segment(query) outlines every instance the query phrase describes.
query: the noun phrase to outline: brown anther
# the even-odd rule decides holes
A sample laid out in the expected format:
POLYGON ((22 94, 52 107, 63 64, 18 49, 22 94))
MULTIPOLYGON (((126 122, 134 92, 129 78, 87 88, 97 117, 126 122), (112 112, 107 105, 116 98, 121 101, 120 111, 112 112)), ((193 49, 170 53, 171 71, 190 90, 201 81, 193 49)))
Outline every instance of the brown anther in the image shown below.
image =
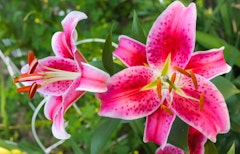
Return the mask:
POLYGON ((199 110, 202 111, 204 106, 204 94, 202 93, 200 94, 199 105, 199 110))
MULTIPOLYGON (((174 84, 176 77, 176 73, 173 73, 170 80, 172 84, 174 84)), ((170 93, 172 90, 172 86, 169 85, 169 89, 168 87, 170 93)))
POLYGON ((188 72, 181 68, 177 66, 172 67, 182 74, 188 77, 192 77, 191 76, 188 72))
POLYGON ((37 59, 33 59, 29 66, 28 74, 31 74, 35 71, 38 64, 38 60, 37 59))
POLYGON ((198 86, 197 79, 193 71, 191 69, 189 72, 193 83, 196 90, 198 89, 198 86))
POLYGON ((30 86, 29 92, 28 90, 28 96, 30 99, 33 98, 34 94, 35 95, 37 88, 38 90, 39 85, 35 82, 30 86))
POLYGON ((30 65, 35 58, 34 54, 31 50, 28 54, 28 64, 30 65))
POLYGON ((41 85, 40 85, 35 82, 33 84, 29 86, 25 86, 23 87, 17 88, 17 92, 28 92, 28 96, 30 99, 33 98, 34 94, 35 94, 37 89, 41 87, 41 85))
POLYGON ((162 104, 161 107, 164 111, 171 115, 173 115, 173 113, 171 109, 165 105, 162 104))
POLYGON ((159 98, 162 99, 162 82, 160 78, 158 78, 157 81, 157 93, 159 98))

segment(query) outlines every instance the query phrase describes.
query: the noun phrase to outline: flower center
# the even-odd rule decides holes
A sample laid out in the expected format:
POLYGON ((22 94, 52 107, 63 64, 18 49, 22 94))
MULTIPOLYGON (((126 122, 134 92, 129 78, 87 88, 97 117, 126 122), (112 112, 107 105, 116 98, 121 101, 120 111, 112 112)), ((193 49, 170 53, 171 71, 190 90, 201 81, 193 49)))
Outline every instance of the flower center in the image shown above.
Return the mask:
POLYGON ((167 113, 172 114, 170 107, 171 107, 173 101, 174 93, 176 93, 181 96, 185 98, 193 100, 199 102, 199 109, 201 112, 204 106, 204 97, 203 93, 200 92, 199 98, 196 98, 188 95, 181 89, 190 84, 194 84, 193 85, 196 91, 198 90, 198 82, 196 76, 192 70, 185 70, 177 66, 175 66, 171 67, 170 56, 168 56, 165 63, 160 72, 160 76, 154 81, 148 84, 141 89, 141 90, 145 90, 152 89, 156 88, 158 97, 160 98, 163 103, 165 100, 164 93, 168 93, 168 96, 170 96, 170 98, 167 105, 161 105, 161 108, 167 112, 167 113), (185 83, 182 83, 181 79, 185 76, 191 79, 191 80, 185 83))
POLYGON ((18 88, 17 87, 17 92, 28 92, 28 97, 31 98, 33 97, 36 92, 37 89, 47 85, 54 82, 58 81, 69 80, 73 80, 80 76, 82 74, 79 72, 74 72, 66 71, 49 67, 43 65, 39 63, 38 62, 38 61, 34 56, 32 52, 31 51, 28 55, 28 60, 29 68, 27 72, 19 75, 19 77, 14 78, 14 82, 31 82, 33 83, 29 86, 25 86, 18 88), (37 66, 40 66, 44 70, 36 71, 37 66))

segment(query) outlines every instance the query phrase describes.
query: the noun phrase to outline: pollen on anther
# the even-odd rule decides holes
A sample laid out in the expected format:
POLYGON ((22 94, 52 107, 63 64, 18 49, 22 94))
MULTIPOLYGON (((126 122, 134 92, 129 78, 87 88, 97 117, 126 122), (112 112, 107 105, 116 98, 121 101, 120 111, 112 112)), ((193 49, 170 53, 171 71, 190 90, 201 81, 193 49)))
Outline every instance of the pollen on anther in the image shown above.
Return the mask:
POLYGON ((38 60, 36 59, 34 59, 29 66, 29 69, 27 73, 30 74, 31 74, 35 71, 38 64, 38 60))
POLYGON ((28 92, 28 96, 30 99, 33 98, 34 94, 35 96, 36 91, 39 87, 39 86, 35 81, 30 87, 29 91, 28 92))
POLYGON ((199 105, 199 110, 202 111, 204 106, 204 94, 202 93, 200 94, 199 105))

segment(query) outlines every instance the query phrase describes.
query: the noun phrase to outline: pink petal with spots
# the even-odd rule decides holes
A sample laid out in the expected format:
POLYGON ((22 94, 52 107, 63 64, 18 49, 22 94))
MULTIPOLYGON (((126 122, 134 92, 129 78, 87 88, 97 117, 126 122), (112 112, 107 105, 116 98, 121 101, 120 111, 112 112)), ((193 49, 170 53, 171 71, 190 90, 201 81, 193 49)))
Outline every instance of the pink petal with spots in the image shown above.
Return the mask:
POLYGON ((107 81, 109 80, 110 76, 105 72, 91 65, 86 63, 82 63, 81 68, 81 81, 79 85, 76 89, 77 90, 83 91, 96 92, 103 92, 107 91, 107 81))
POLYGON ((195 38, 196 16, 196 7, 194 3, 191 3, 188 7, 184 7, 180 1, 175 1, 170 4, 166 10, 159 16, 153 25, 148 35, 146 50, 148 63, 153 67, 162 68, 169 54, 171 54, 171 62, 172 66, 185 67, 190 58, 191 55, 194 49, 195 38))
MULTIPOLYGON (((64 58, 56 57, 48 57, 41 60, 39 60, 40 65, 38 65, 36 69, 37 72, 41 73, 42 71, 44 72, 47 70, 41 66, 42 65, 47 67, 56 69, 64 71, 75 72, 79 72, 79 71, 76 64, 74 60, 64 58)), ((74 81, 70 80, 65 80, 61 81, 57 81, 46 85, 37 90, 44 94, 58 96, 62 95, 69 87, 72 83, 74 81)), ((42 81, 38 81, 36 82, 41 83, 44 81, 40 80, 42 81)), ((79 75, 80 77, 80 72, 79 75)))
POLYGON ((86 91, 77 91, 76 89, 80 84, 82 82, 81 77, 78 77, 77 79, 73 81, 73 82, 69 88, 63 95, 63 101, 62 106, 63 104, 64 113, 66 112, 68 108, 80 98, 85 92, 86 91), (69 97, 70 96, 72 97, 69 97))
POLYGON ((77 88, 81 81, 81 77, 80 77, 75 80, 74 81, 68 89, 62 96, 56 97, 55 101, 54 103, 54 98, 51 102, 51 104, 49 103, 48 102, 45 106, 45 115, 48 115, 45 117, 49 117, 49 119, 53 120, 52 131, 55 137, 59 139, 67 139, 71 136, 65 131, 64 116, 63 118, 64 114, 72 104, 76 102, 85 92, 83 91, 76 91, 76 86, 77 88), (56 105, 55 107, 54 109, 54 105, 56 105))
POLYGON ((183 76, 182 84, 190 83, 182 88, 185 94, 194 98, 199 99, 200 97, 200 93, 204 93, 204 104, 202 109, 200 112, 199 102, 188 98, 183 97, 175 93, 173 101, 172 107, 176 114, 184 121, 188 124, 196 129, 213 142, 217 141, 216 140, 217 133, 225 133, 229 131, 230 127, 230 123, 228 110, 224 99, 222 95, 219 91, 215 86, 215 85, 210 82, 205 78, 198 75, 196 75, 198 83, 198 90, 195 90, 194 86, 189 78, 183 76))
POLYGON ((170 144, 166 144, 166 146, 164 148, 160 147, 156 150, 156 154, 185 154, 185 152, 181 149, 177 147, 170 144))
POLYGON ((77 34, 75 28, 79 21, 83 19, 86 19, 87 17, 87 15, 85 13, 77 11, 73 11, 71 12, 66 16, 62 22, 62 25, 66 39, 66 42, 68 46, 72 52, 73 54, 76 50, 75 42, 77 39, 77 34))
POLYGON ((162 101, 158 97, 155 89, 141 91, 142 88, 151 82, 156 79, 156 75, 153 70, 147 67, 141 66, 135 66, 125 69, 111 77, 108 83, 107 87, 108 91, 104 93, 100 93, 96 95, 101 101, 101 105, 99 113, 100 116, 104 116, 108 117, 124 119, 135 119, 147 116, 157 109, 162 101))
POLYGON ((51 96, 46 103, 44 107, 44 114, 47 119, 52 120, 53 120, 57 112, 59 112, 60 109, 62 105, 62 97, 60 96, 51 96))
POLYGON ((197 130, 192 127, 189 127, 188 136, 188 144, 190 152, 190 154, 204 154, 204 144, 206 143, 207 139, 206 137, 197 130))
POLYGON ((65 129, 65 125, 63 117, 63 109, 61 108, 57 115, 54 118, 52 128, 52 132, 55 138, 56 137, 58 139, 62 139, 64 140, 70 138, 70 134, 67 133, 65 129))
POLYGON ((55 55, 60 57, 73 59, 73 54, 71 50, 66 41, 66 37, 64 32, 57 32, 52 36, 52 40, 51 42, 53 51, 55 54, 55 55))
POLYGON ((163 147, 166 145, 169 133, 173 122, 176 116, 175 115, 171 115, 165 111, 160 107, 158 109, 151 114, 152 115, 147 116, 146 121, 144 136, 144 142, 153 142, 163 147))
POLYGON ((147 64, 146 55, 146 50, 145 45, 137 41, 126 36, 120 36, 119 38, 119 42, 118 46, 114 52, 113 51, 114 56, 121 60, 125 65, 129 67, 132 66, 142 65, 147 64))
POLYGON ((200 51, 193 53, 192 57, 191 58, 185 69, 187 70, 189 69, 193 70, 193 72, 202 76, 203 76, 208 79, 211 79, 222 74, 227 73, 231 70, 231 67, 225 62, 223 52, 224 48, 222 47, 223 48, 209 50, 207 51, 200 51))

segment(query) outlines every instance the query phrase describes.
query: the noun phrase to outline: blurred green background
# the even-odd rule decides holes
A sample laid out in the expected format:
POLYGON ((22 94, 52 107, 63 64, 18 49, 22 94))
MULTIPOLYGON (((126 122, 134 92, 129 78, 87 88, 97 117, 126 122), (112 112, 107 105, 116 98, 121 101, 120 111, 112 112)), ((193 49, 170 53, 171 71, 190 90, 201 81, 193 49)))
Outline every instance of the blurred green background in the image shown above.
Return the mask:
MULTIPOLYGON (((118 43, 118 36, 122 34, 129 35, 140 41, 145 40, 135 36, 132 30, 134 11, 136 11, 137 17, 145 35, 147 34, 153 22, 158 16, 172 1, 168 0, 90 0, 27 0, 23 1, 17 0, 0 0, 0 48, 5 56, 9 57, 19 69, 27 62, 27 51, 34 51, 38 58, 42 58, 53 54, 51 47, 51 38, 55 31, 62 31, 61 22, 68 12, 74 10, 78 10, 84 12, 88 15, 88 19, 80 21, 77 27, 78 35, 78 40, 93 38, 106 38, 112 26, 112 41, 118 43)), ((227 153, 233 144, 237 154, 240 153, 240 96, 238 96, 240 84, 240 49, 239 39, 240 19, 240 0, 195 0, 197 7, 197 24, 196 51, 203 50, 225 46, 224 54, 227 61, 233 68, 231 72, 224 76, 212 80, 224 95, 229 109, 231 120, 231 131, 226 134, 219 135, 216 143, 207 142, 206 147, 206 152, 223 154, 227 153)), ((69 109, 65 117, 69 124, 67 130, 73 137, 49 152, 58 154, 65 153, 90 153, 90 149, 100 146, 96 151, 100 153, 127 154, 150 153, 154 153, 157 146, 151 143, 143 143, 142 138, 144 126, 144 119, 140 119, 133 122, 108 119, 102 118, 97 115, 99 104, 92 93, 87 93, 76 103, 79 110, 74 109, 73 107, 69 109), (105 128, 110 131, 104 134, 105 128), (81 114, 77 113, 80 109, 81 114)), ((24 153, 43 153, 33 137, 31 130, 31 120, 34 110, 32 106, 37 106, 42 99, 42 96, 38 95, 33 99, 29 100, 26 94, 20 94, 15 91, 16 87, 9 75, 6 65, 0 59, 0 146, 10 150, 13 149, 20 149, 24 153)), ((37 118, 35 125, 39 138, 46 148, 57 141, 51 134, 51 122, 44 118, 42 109, 37 118)), ((101 62, 101 56, 103 45, 102 43, 86 43, 78 46, 78 48, 83 54, 89 62, 101 62)), ((172 134, 169 140, 179 146, 184 148, 182 144, 182 138, 174 138, 172 134)), ((182 0, 183 3, 187 5, 193 1, 182 0)))

